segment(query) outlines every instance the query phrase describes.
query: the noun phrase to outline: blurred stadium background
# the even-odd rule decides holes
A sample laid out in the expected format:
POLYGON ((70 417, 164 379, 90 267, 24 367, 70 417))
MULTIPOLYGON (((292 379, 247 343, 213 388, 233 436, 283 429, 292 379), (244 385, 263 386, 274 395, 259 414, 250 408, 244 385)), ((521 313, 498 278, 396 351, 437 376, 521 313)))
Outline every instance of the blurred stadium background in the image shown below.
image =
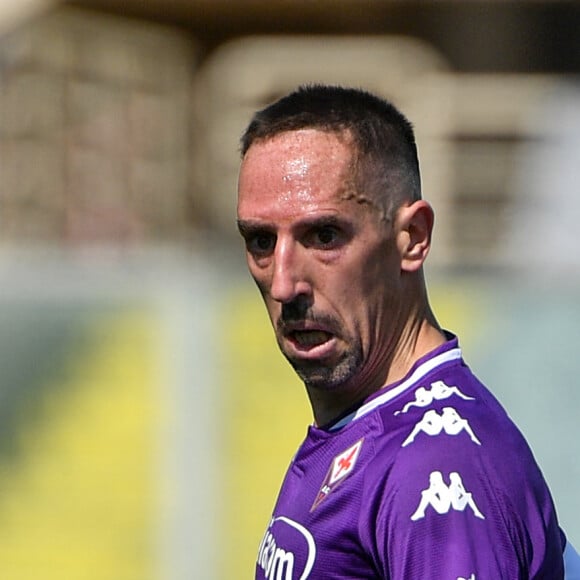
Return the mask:
POLYGON ((429 266, 433 299, 442 324, 460 334, 467 361, 498 395, 527 436, 552 487, 563 524, 575 545, 580 547, 580 357, 580 185, 580 3, 559 1, 229 0, 0 0, 0 578, 8 580, 204 580, 251 577, 257 548, 287 463, 311 420, 303 389, 276 351, 264 312, 247 276, 234 226, 238 138, 252 111, 300 83, 318 81, 359 85, 393 99, 416 124, 426 195, 437 210, 435 245, 429 266))

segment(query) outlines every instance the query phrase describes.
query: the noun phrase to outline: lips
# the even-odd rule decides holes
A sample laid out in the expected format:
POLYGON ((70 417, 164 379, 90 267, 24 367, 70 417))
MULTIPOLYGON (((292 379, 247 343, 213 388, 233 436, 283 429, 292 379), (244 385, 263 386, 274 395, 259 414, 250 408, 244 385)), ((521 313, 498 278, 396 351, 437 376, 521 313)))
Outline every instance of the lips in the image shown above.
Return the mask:
POLYGON ((283 334, 285 340, 283 348, 284 352, 291 358, 295 360, 325 360, 334 355, 337 343, 337 336, 328 330, 314 327, 295 327, 291 329, 286 328, 283 334))
POLYGON ((333 336, 329 333, 321 330, 297 330, 291 332, 289 335, 296 345, 303 348, 311 348, 322 344, 328 341, 333 336))
POLYGON ((340 330, 335 320, 330 317, 319 315, 299 320, 290 320, 280 317, 277 321, 276 325, 281 347, 285 354, 291 358, 307 360, 325 360, 334 356, 337 347, 340 330))

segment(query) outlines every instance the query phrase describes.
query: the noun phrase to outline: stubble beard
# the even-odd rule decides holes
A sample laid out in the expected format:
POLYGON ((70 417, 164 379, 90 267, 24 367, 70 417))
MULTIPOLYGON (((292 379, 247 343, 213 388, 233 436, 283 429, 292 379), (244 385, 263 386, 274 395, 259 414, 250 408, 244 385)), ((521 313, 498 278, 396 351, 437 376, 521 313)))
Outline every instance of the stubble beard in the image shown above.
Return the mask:
POLYGON ((297 299, 289 303, 283 304, 281 314, 274 325, 280 350, 308 389, 331 390, 336 390, 349 381, 357 374, 363 363, 363 354, 362 345, 351 336, 346 336, 342 325, 333 317, 313 312, 309 301, 299 296, 297 299), (331 360, 305 360, 298 357, 292 357, 285 351, 283 343, 284 329, 286 324, 308 321, 319 323, 336 337, 342 337, 342 342, 346 345, 346 349, 331 360))
POLYGON ((361 346, 350 349, 342 355, 337 362, 331 363, 326 363, 319 361, 307 361, 294 359, 282 351, 284 355, 296 373, 308 389, 328 391, 333 390, 339 390, 343 385, 351 380, 358 372, 362 365, 363 358, 361 346))

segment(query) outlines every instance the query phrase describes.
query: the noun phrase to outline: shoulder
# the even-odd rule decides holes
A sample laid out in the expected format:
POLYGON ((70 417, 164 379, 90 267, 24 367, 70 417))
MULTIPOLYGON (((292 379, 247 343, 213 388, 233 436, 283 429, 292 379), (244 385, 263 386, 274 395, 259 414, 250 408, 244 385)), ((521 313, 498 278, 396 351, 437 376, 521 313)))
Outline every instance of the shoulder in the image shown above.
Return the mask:
MULTIPOLYGON (((393 407, 380 409, 383 435, 375 441, 375 459, 367 480, 368 496, 373 498, 377 521, 375 542, 388 541, 389 549, 394 550, 389 561, 406 559, 410 542, 418 549, 446 550, 446 545, 468 547, 476 541, 481 555, 469 563, 482 571, 484 558, 494 558, 497 550, 504 554, 502 573, 511 575, 522 560, 539 570, 546 559, 557 558, 558 527, 550 493, 525 439, 493 396, 468 370, 436 378, 399 398, 393 407), (381 472, 381 464, 388 468, 381 472)), ((489 568, 488 573, 499 573, 489 568)))
POLYGON ((449 486, 451 473, 455 481, 485 482, 497 494, 505 493, 506 499, 514 496, 513 491, 536 486, 546 488, 543 478, 525 438, 492 394, 468 370, 434 379, 402 397, 393 405, 380 411, 384 434, 375 443, 377 459, 381 464, 381 456, 391 464, 387 485, 397 490, 404 480, 406 488, 412 489, 411 480, 418 486, 428 485, 432 474, 440 474, 449 486))

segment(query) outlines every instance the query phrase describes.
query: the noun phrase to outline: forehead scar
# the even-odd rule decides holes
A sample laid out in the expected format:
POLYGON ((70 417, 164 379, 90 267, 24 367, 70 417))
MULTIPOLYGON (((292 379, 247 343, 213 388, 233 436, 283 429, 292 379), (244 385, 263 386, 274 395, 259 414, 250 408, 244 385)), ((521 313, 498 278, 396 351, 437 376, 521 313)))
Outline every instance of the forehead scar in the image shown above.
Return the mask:
POLYGON ((341 194, 340 199, 344 201, 353 201, 359 205, 367 205, 370 209, 375 211, 382 222, 386 222, 390 221, 390 215, 391 213, 390 208, 378 202, 374 196, 370 196, 352 189, 345 189, 345 191, 341 194))

